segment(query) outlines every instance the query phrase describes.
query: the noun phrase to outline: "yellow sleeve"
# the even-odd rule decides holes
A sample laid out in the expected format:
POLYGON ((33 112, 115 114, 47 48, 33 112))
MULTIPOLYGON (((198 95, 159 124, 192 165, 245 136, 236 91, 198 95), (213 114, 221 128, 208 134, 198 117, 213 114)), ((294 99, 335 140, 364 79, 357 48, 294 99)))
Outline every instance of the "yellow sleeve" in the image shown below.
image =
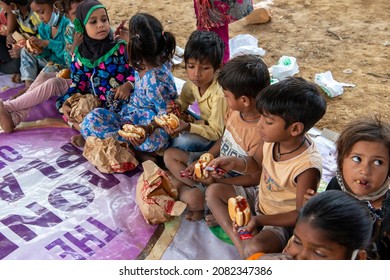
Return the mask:
MULTIPOLYGON (((225 115, 227 110, 227 106, 225 98, 221 87, 220 86, 218 92, 210 95, 210 100, 209 104, 211 109, 211 113, 209 118, 204 120, 206 124, 190 124, 190 133, 198 134, 198 135, 202 136, 207 139, 214 141, 218 140, 222 135, 224 130, 225 124, 225 115)), ((202 113, 202 107, 199 107, 199 108, 202 113)))
POLYGON ((182 90, 179 96, 175 101, 176 102, 180 105, 181 112, 183 112, 188 109, 188 107, 194 103, 195 101, 195 97, 193 93, 193 86, 192 82, 188 81, 184 83, 182 90))

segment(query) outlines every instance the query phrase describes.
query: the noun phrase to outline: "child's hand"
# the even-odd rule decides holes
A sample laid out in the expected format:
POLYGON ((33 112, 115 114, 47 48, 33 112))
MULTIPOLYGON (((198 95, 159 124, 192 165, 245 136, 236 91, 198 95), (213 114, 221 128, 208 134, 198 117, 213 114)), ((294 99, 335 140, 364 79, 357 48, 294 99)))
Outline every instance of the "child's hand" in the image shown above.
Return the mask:
MULTIPOLYGON (((208 165, 216 170, 222 170, 224 171, 224 173, 231 171, 233 168, 234 170, 234 160, 235 162, 238 158, 237 157, 229 156, 226 156, 222 157, 218 157, 211 161, 208 165)), ((213 175, 217 176, 219 172, 217 171, 217 172, 213 174, 213 175)), ((223 173, 219 174, 222 175, 222 174, 223 173)))
POLYGON ((14 58, 19 58, 21 53, 21 48, 15 45, 12 47, 13 48, 8 51, 11 58, 16 59, 14 58))
POLYGON ((216 181, 214 177, 210 175, 209 176, 208 178, 204 178, 204 179, 199 178, 193 174, 191 178, 193 181, 200 182, 207 186, 211 185, 212 184, 216 182, 214 181, 216 181))
POLYGON ((69 104, 70 103, 65 102, 62 107, 62 112, 68 122, 75 123, 76 123, 78 122, 74 119, 70 117, 71 108, 69 104))
POLYGON ((126 100, 129 98, 131 89, 132 89, 132 85, 130 83, 126 82, 117 88, 113 88, 112 91, 115 95, 114 94, 114 99, 125 100, 126 100))
POLYGON ((175 129, 170 128, 170 127, 171 126, 167 125, 162 126, 163 129, 172 137, 173 137, 178 134, 182 131, 184 130, 188 130, 188 128, 189 124, 180 119, 179 127, 178 127, 175 129))
POLYGON ((231 222, 233 223, 233 231, 238 233, 238 230, 239 228, 246 232, 253 233, 257 228, 257 224, 256 219, 252 216, 247 225, 245 226, 240 228, 236 223, 235 221, 231 222))
POLYGON ((117 27, 115 31, 114 32, 114 38, 117 39, 122 39, 126 41, 127 43, 129 40, 129 31, 127 27, 125 26, 126 22, 127 21, 122 21, 117 27))
POLYGON ((39 39, 36 37, 33 36, 28 39, 31 43, 31 44, 36 46, 42 49, 42 50, 46 47, 47 47, 49 42, 47 41, 49 40, 45 40, 39 39))
POLYGON ((196 162, 196 161, 192 163, 187 167, 187 168, 181 171, 180 172, 181 177, 190 178, 192 178, 194 174, 194 170, 196 162))
POLYGON ((73 43, 70 49, 69 48, 69 53, 72 54, 73 54, 76 47, 82 42, 83 38, 83 34, 76 32, 75 32, 73 36, 73 43))
POLYGON ((13 37, 12 34, 8 34, 10 35, 7 35, 6 40, 6 46, 9 48, 13 47, 11 46, 16 43, 16 41, 13 37))
POLYGON ((211 176, 216 179, 218 178, 222 178, 225 175, 226 171, 218 167, 212 167, 209 162, 209 165, 205 168, 206 172, 207 170, 211 176))
POLYGON ((171 101, 167 103, 167 114, 173 113, 174 114, 178 116, 179 118, 180 116, 180 104, 179 104, 176 102, 172 100, 171 101))
MULTIPOLYGON (((134 137, 127 137, 121 136, 126 139, 130 142, 132 146, 138 146, 142 145, 145 141, 146 139, 146 135, 140 138, 134 137)), ((137 127, 141 127, 146 131, 147 131, 146 128, 147 130, 146 126, 138 125, 137 126, 137 127)))

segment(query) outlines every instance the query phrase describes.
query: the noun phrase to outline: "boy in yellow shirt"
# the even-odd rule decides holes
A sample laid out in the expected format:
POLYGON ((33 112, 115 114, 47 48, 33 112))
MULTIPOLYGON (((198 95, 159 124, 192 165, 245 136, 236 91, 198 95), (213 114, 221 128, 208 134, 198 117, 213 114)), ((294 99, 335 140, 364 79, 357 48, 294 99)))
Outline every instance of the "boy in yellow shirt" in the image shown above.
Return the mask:
MULTIPOLYGON (((192 152, 200 152, 208 150, 222 135, 224 128, 224 119, 227 107, 223 92, 221 87, 216 80, 216 76, 222 64, 224 49, 224 44, 220 37, 213 32, 205 31, 194 31, 190 36, 185 48, 184 57, 186 72, 189 80, 184 84, 179 98, 174 101, 180 112, 184 112, 196 101, 198 105, 200 113, 200 120, 196 120, 192 123, 181 120, 180 125, 177 129, 168 132, 172 135, 179 135, 171 140, 170 147, 192 152)), ((169 105, 167 112, 172 112, 173 108, 169 105)))

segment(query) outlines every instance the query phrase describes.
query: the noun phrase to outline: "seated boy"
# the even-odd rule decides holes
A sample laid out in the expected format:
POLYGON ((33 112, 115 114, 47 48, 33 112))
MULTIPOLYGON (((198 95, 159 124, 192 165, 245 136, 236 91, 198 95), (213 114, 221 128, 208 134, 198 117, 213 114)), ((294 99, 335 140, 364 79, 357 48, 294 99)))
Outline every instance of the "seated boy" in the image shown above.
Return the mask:
MULTIPOLYGON (((219 139, 209 151, 215 157, 233 156, 243 158, 247 156, 253 156, 261 165, 262 157, 262 148, 263 142, 257 130, 257 123, 260 118, 260 113, 257 112, 255 100, 260 91, 270 84, 270 76, 266 65, 261 58, 251 55, 244 55, 235 58, 228 62, 221 70, 217 79, 223 90, 229 109, 226 119, 226 129, 221 139, 219 139)), ((222 178, 215 179, 211 177, 203 181, 195 179, 193 175, 194 171, 194 161, 198 159, 200 153, 192 153, 174 148, 170 148, 164 155, 165 163, 168 168, 175 178, 173 181, 178 187, 180 200, 188 204, 186 218, 190 220, 198 220, 204 217, 205 201, 204 194, 205 186, 214 183, 222 187, 217 191, 221 195, 231 189, 234 196, 234 189, 233 185, 240 185, 246 187, 257 185, 260 178, 260 169, 253 173, 242 174, 242 169, 237 169, 231 172, 222 178), (181 177, 180 172, 184 170, 189 176, 187 177, 181 177)), ((258 168, 259 165, 253 164, 258 168)))
POLYGON ((20 82, 20 62, 21 48, 12 36, 15 31, 26 34, 29 36, 35 36, 38 31, 38 26, 40 23, 39 16, 32 11, 28 0, 0 0, 0 7, 3 8, 7 15, 7 30, 5 35, 0 37, 0 56, 3 62, 0 62, 0 72, 11 74, 13 74, 13 82, 20 82))
MULTIPOLYGON (((299 211, 302 207, 304 202, 304 195, 307 189, 316 190, 320 181, 322 170, 322 161, 320 153, 316 150, 315 143, 306 133, 326 112, 326 102, 315 84, 308 82, 301 78, 289 78, 265 88, 258 96, 256 100, 257 110, 262 114, 258 126, 258 132, 264 141, 263 151, 262 172, 257 197, 246 197, 249 204, 257 198, 256 207, 258 207, 257 215, 252 217, 245 229, 253 234, 253 238, 241 241, 237 233, 233 233, 231 221, 228 217, 226 209, 224 214, 216 215, 222 206, 221 202, 217 204, 206 196, 208 206, 214 215, 216 220, 231 238, 242 258, 246 258, 257 252, 270 253, 282 251, 290 237, 299 211), (259 233, 254 232, 258 227, 262 228, 259 233)), ((210 166, 219 167, 225 170, 247 170, 246 175, 257 171, 248 163, 253 159, 247 158, 247 162, 233 157, 220 157, 211 162, 210 166)), ((221 197, 220 200, 226 205, 227 197, 221 197)), ((234 195, 242 195, 240 192, 234 195)))
MULTIPOLYGON (((190 36, 185 48, 184 57, 186 72, 189 80, 184 84, 179 98, 175 102, 180 112, 186 111, 190 105, 197 101, 200 113, 201 120, 197 120, 192 123, 182 120, 179 127, 173 131, 166 129, 172 135, 180 134, 171 140, 170 147, 178 148, 187 151, 207 151, 222 135, 224 128, 224 119, 227 108, 222 89, 216 80, 216 75, 222 64, 224 49, 223 42, 220 37, 213 32, 205 31, 194 31, 190 36)), ((167 111, 172 112, 172 106, 168 106, 167 111)))

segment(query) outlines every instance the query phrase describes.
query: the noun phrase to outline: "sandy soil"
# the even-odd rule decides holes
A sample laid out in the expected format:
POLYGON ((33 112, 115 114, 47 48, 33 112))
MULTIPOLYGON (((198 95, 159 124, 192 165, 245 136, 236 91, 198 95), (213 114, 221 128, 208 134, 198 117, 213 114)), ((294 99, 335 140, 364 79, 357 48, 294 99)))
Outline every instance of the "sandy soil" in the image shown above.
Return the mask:
MULTIPOLYGON (((380 113, 383 119, 389 120, 390 110, 390 21, 389 15, 390 7, 390 0, 324 0, 320 1, 310 0, 274 0, 272 8, 273 18, 269 23, 254 25, 248 25, 244 19, 230 25, 230 38, 240 34, 251 34, 259 40, 259 46, 267 51, 263 58, 269 66, 275 65, 282 55, 296 56, 300 71, 297 75, 313 81, 316 73, 331 71, 336 81, 355 84, 356 88, 344 88, 344 94, 332 99, 327 96, 328 110, 323 119, 317 124, 318 128, 328 128, 339 132, 349 120, 359 116, 365 116, 369 114, 380 113)), ((161 20, 166 30, 173 32, 176 37, 178 45, 184 48, 185 43, 189 35, 196 27, 192 0, 117 0, 113 1, 101 0, 107 6, 113 25, 128 19, 135 13, 139 11, 152 14, 161 20)), ((186 79, 184 65, 180 65, 174 69, 174 76, 186 79)), ((254 4, 261 1, 254 0, 254 4)))

